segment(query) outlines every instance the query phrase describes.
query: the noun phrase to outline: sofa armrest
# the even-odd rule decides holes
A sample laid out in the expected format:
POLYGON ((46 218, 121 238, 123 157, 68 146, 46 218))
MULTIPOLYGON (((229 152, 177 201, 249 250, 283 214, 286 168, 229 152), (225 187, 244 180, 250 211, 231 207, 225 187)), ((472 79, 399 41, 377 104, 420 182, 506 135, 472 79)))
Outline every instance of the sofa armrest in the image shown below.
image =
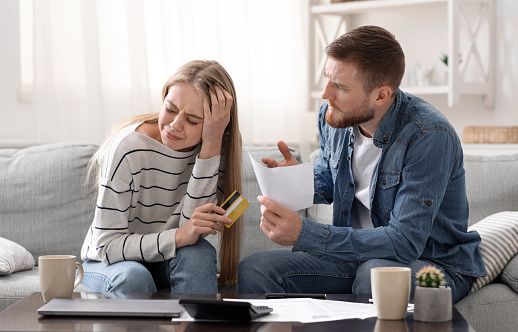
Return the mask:
POLYGON ((505 267, 500 276, 500 278, 501 282, 506 284, 510 287, 517 293, 518 293, 518 255, 515 255, 509 262, 505 267))

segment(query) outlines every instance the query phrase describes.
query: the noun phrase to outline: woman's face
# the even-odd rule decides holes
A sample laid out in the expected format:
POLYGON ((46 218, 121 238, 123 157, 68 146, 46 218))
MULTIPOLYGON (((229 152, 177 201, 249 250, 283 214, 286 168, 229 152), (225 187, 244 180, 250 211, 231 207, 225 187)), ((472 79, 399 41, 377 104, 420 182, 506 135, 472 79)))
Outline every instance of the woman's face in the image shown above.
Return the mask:
POLYGON ((201 142, 204 117, 203 106, 203 99, 194 88, 192 84, 184 83, 178 83, 170 87, 159 114, 158 122, 162 143, 168 147, 176 151, 184 152, 192 150, 197 144, 201 142))

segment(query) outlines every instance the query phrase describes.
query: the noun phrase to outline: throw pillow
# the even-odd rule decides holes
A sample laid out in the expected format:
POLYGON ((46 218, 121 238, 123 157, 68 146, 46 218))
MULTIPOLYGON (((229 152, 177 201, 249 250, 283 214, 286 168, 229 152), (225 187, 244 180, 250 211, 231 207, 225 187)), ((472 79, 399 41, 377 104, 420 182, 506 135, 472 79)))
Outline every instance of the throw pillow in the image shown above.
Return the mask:
POLYGON ((493 281, 499 275, 510 260, 513 257, 518 253, 518 217, 518 212, 500 212, 487 217, 468 228, 469 231, 474 230, 478 232, 481 237, 480 249, 487 273, 487 277, 479 277, 474 280, 471 288, 470 293, 475 291, 493 281))
POLYGON ((35 263, 33 256, 26 249, 20 245, 12 241, 0 237, 0 275, 7 275, 15 272, 32 269, 34 267, 35 263))

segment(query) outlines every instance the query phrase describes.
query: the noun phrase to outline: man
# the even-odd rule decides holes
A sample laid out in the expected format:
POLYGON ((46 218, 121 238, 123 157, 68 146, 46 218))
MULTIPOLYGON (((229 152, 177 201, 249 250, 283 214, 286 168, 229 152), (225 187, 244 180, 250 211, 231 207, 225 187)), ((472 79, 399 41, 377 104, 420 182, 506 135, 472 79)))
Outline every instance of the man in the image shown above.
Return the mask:
MULTIPOLYGON (((325 71, 327 82, 322 94, 323 101, 319 114, 320 153, 314 168, 315 204, 333 204, 333 224, 327 225, 305 218, 265 197, 259 196, 262 215, 260 228, 275 243, 293 248, 258 252, 244 259, 239 266, 239 293, 291 292, 298 293, 345 293, 370 294, 370 268, 384 266, 409 266, 413 276, 424 266, 431 265, 438 267, 445 275, 447 286, 451 287, 453 302, 457 302, 469 292, 473 278, 486 275, 479 248, 480 236, 475 232, 467 232, 469 210, 466 194, 462 146, 454 129, 442 114, 424 100, 398 90, 405 68, 404 54, 399 44, 391 33, 380 27, 364 26, 353 30, 336 39, 326 48, 327 60, 325 71)), ((282 141, 278 145, 286 160, 280 164, 271 159, 262 159, 270 167, 290 166, 298 163, 282 141)))

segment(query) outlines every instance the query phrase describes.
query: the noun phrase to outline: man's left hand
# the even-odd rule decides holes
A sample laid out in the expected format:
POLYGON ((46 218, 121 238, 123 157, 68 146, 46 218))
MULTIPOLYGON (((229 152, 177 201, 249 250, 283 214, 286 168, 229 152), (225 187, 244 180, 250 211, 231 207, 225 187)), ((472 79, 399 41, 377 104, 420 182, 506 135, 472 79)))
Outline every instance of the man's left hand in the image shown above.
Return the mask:
POLYGON ((294 245, 299 235, 302 225, 302 219, 298 213, 286 208, 263 196, 259 196, 257 199, 261 204, 261 211, 262 217, 260 226, 263 231, 271 240, 280 245, 286 246, 290 246, 294 245))

